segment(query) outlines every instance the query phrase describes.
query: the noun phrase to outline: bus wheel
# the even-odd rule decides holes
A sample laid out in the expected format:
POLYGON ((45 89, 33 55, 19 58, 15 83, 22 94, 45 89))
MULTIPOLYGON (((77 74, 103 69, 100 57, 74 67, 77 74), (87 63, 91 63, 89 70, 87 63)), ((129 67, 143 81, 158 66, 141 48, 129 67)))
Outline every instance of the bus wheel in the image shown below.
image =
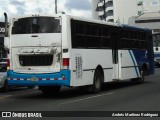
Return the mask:
POLYGON ((139 79, 139 83, 144 83, 145 77, 146 76, 148 75, 148 69, 146 65, 143 65, 142 69, 141 70, 141 78, 139 79))
POLYGON ((131 79, 131 82, 136 83, 144 83, 145 78, 145 74, 147 74, 143 71, 141 71, 141 77, 131 79))
POLYGON ((60 92, 60 88, 62 87, 59 86, 39 86, 39 90, 41 90, 44 95, 56 95, 60 92))
POLYGON ((92 89, 92 93, 94 93, 95 94, 100 92, 102 87, 102 78, 103 78, 101 73, 99 69, 96 69, 93 82, 92 89))

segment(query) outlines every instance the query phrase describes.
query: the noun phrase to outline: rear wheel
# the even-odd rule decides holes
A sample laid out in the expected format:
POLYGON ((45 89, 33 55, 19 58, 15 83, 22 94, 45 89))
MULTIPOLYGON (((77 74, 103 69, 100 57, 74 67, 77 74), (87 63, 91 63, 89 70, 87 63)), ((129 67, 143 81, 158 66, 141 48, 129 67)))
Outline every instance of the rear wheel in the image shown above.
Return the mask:
POLYGON ((56 95, 60 92, 60 88, 62 87, 59 86, 39 86, 39 90, 41 90, 44 95, 56 95))
POLYGON ((140 77, 138 82, 140 83, 144 83, 146 73, 144 73, 146 72, 142 70, 141 73, 141 77, 140 77))
POLYGON ((101 91, 102 85, 102 81, 103 77, 99 69, 96 69, 93 82, 92 89, 92 93, 99 93, 101 91))

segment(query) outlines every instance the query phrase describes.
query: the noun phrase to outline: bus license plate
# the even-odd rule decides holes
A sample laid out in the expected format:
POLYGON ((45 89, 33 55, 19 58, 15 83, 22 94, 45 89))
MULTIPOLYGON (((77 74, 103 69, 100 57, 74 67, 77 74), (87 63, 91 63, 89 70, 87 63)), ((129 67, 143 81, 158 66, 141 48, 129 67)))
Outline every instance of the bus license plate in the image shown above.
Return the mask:
POLYGON ((33 78, 32 76, 30 80, 33 82, 38 81, 38 78, 33 76, 33 78))

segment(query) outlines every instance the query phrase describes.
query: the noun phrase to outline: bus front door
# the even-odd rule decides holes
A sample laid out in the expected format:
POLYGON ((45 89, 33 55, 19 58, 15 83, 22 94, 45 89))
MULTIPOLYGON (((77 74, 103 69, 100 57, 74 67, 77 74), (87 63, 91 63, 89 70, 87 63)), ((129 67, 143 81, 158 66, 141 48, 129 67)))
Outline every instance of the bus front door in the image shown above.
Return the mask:
POLYGON ((119 80, 120 78, 120 66, 119 53, 119 49, 118 51, 119 47, 119 32, 112 32, 111 36, 112 44, 112 53, 113 67, 113 80, 119 80))

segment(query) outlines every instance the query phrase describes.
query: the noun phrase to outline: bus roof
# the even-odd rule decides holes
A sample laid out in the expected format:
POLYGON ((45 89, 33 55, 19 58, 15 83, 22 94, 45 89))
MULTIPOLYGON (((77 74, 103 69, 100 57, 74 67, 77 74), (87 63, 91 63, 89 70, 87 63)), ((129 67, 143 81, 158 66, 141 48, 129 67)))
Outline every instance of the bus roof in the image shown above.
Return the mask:
POLYGON ((147 28, 143 28, 132 26, 127 25, 123 24, 122 27, 128 29, 137 30, 146 31, 150 31, 151 33, 151 30, 147 28))
POLYGON ((98 24, 102 24, 112 26, 120 27, 121 28, 131 29, 134 30, 132 29, 136 30, 147 31, 152 31, 150 29, 146 28, 141 28, 133 26, 125 25, 126 24, 121 24, 110 22, 103 21, 89 18, 81 17, 77 16, 73 16, 64 14, 27 14, 29 15, 24 15, 16 16, 15 18, 15 16, 12 18, 21 19, 19 18, 32 17, 40 17, 41 16, 50 17, 54 16, 52 17, 61 17, 61 16, 65 17, 69 17, 70 19, 77 20, 81 21, 94 23, 98 24))
POLYGON ((75 16, 70 16, 69 15, 70 19, 77 20, 81 21, 94 23, 108 25, 120 27, 121 26, 116 23, 103 21, 94 19, 81 17, 75 16))
POLYGON ((65 17, 69 17, 71 19, 82 21, 95 23, 100 24, 108 25, 115 26, 119 27, 120 26, 116 23, 103 21, 89 18, 81 17, 77 16, 73 16, 64 14, 30 14, 26 15, 21 15, 13 16, 14 19, 19 19, 27 17, 38 17, 42 16, 47 17, 62 17, 60 16, 65 17))

